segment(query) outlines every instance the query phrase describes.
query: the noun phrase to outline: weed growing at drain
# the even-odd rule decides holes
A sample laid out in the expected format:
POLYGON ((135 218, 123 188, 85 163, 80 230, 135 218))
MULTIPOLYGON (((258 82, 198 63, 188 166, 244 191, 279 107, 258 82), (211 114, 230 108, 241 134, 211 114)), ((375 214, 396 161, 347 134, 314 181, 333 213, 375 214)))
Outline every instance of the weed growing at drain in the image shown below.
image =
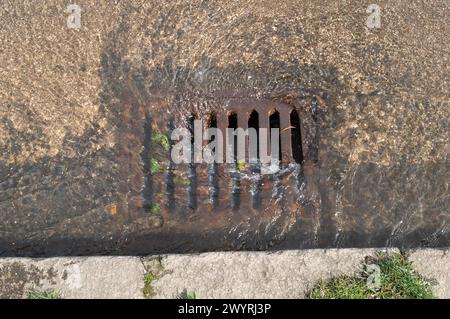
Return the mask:
POLYGON ((150 169, 152 174, 157 174, 161 172, 162 170, 161 164, 155 159, 152 158, 151 161, 150 165, 150 169))
POLYGON ((153 281, 157 279, 157 277, 151 272, 146 272, 144 275, 144 286, 143 293, 145 298, 152 298, 155 294, 155 292, 152 286, 153 281))
POLYGON ((152 141, 153 143, 160 144, 166 151, 170 149, 170 144, 168 136, 160 132, 155 132, 152 137, 152 141))

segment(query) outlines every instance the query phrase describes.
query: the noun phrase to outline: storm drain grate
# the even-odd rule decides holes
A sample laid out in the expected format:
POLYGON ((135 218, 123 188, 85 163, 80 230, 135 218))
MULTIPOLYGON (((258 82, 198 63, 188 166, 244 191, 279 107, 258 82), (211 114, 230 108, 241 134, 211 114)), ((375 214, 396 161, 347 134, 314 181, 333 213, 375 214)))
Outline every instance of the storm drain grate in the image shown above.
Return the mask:
MULTIPOLYGON (((302 138, 304 134, 299 111, 294 107, 280 102, 266 101, 254 101, 245 103, 239 103, 199 116, 194 112, 186 112, 185 119, 177 121, 169 116, 160 126, 156 125, 150 114, 146 116, 144 124, 144 134, 142 158, 144 185, 142 192, 143 206, 147 211, 159 211, 164 209, 170 212, 176 211, 183 213, 189 210, 213 211, 250 209, 257 210, 268 207, 281 199, 288 202, 297 203, 304 188, 303 166, 305 162, 304 151, 304 142, 302 138), (203 120, 203 129, 216 128, 225 133, 228 128, 254 128, 257 133, 257 142, 256 161, 243 163, 236 160, 237 156, 237 136, 229 137, 234 139, 233 160, 227 163, 225 157, 222 163, 186 163, 176 164, 170 156, 175 143, 170 138, 171 131, 183 124, 192 134, 194 130, 194 120, 203 120), (280 169, 272 174, 262 174, 262 165, 260 161, 260 138, 270 141, 271 128, 279 128, 279 149, 280 169), (265 128, 267 136, 260 136, 260 128, 265 128)), ((245 159, 249 159, 249 137, 245 136, 245 159)), ((203 140, 203 147, 215 140, 214 136, 209 140, 203 140)), ((225 134, 223 143, 224 147, 231 145, 225 134)), ((267 146, 268 154, 272 155, 269 142, 267 146)), ((189 143, 194 144, 194 133, 189 143)), ((192 160, 194 155, 194 146, 191 150, 192 160)))

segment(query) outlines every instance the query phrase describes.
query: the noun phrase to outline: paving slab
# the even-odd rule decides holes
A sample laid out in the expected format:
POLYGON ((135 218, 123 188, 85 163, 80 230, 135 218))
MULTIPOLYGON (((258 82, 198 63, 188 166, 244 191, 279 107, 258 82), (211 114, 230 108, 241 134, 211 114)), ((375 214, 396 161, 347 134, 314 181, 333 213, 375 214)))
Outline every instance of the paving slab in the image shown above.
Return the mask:
POLYGON ((430 279, 436 283, 433 287, 433 291, 438 298, 450 298, 450 254, 448 249, 421 249, 411 252, 409 258, 413 263, 414 268, 425 277, 430 279))

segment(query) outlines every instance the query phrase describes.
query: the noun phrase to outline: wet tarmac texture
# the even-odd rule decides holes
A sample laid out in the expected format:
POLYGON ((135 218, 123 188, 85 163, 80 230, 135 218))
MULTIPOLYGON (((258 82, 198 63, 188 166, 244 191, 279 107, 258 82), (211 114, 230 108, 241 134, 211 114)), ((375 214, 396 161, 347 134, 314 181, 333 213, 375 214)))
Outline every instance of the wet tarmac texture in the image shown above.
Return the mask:
MULTIPOLYGON (((0 169, 0 256, 113 255, 196 252, 222 250, 267 250, 342 247, 442 247, 450 244, 450 164, 448 159, 449 131, 449 79, 444 66, 449 60, 449 43, 439 40, 446 34, 437 21, 427 19, 410 40, 400 48, 392 45, 399 40, 388 21, 408 23, 395 16, 413 17, 418 10, 431 17, 442 13, 449 3, 436 1, 436 7, 401 1, 386 7, 386 29, 371 31, 357 27, 366 17, 365 9, 356 2, 349 2, 349 11, 332 1, 325 7, 304 0, 301 5, 287 0, 275 12, 270 2, 244 7, 223 2, 194 1, 191 5, 179 2, 139 6, 125 1, 112 8, 101 5, 91 8, 91 15, 111 18, 115 23, 97 27, 105 32, 98 50, 99 59, 91 69, 86 59, 84 69, 99 80, 92 100, 100 106, 92 118, 80 119, 69 109, 60 121, 49 121, 7 86, 11 96, 2 108, 7 111, 1 122, 2 139, 0 169), (175 142, 170 139, 171 131, 178 126, 191 130, 194 119, 202 119, 204 127, 280 128, 281 170, 274 174, 262 174, 260 163, 174 164, 169 155, 175 142), (416 38, 437 40, 444 51, 440 52, 414 42, 416 38), (59 131, 65 132, 55 153, 51 142, 59 131), (335 49, 326 56, 318 53, 328 45, 335 49), (76 132, 81 123, 87 123, 81 134, 76 132), (409 46, 415 47, 414 53, 400 49, 409 46), (55 128, 62 120, 66 123, 63 130, 55 128), (322 33, 335 31, 337 38, 322 33)), ((60 4, 50 1, 43 10, 57 9, 60 4)), ((2 35, 5 40, 16 31, 4 30, 2 35)), ((81 31, 69 37, 88 36, 81 31)), ((19 5, 18 14, 29 9, 19 5)), ((52 26, 60 20, 47 18, 52 26)), ((69 90, 80 90, 81 82, 69 90)), ((83 81, 78 72, 73 79, 83 81)))

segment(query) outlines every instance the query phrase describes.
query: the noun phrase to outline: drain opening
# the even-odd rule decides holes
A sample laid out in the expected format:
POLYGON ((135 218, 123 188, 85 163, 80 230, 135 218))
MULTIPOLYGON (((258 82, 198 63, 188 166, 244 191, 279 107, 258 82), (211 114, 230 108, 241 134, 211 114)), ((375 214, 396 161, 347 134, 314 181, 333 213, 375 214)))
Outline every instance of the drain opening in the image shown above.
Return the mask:
POLYGON ((251 111, 248 121, 248 127, 254 129, 256 133, 256 148, 250 148, 249 155, 249 159, 251 175, 250 193, 251 195, 251 204, 252 208, 256 209, 260 207, 261 201, 261 185, 262 181, 261 174, 261 166, 259 161, 260 157, 260 152, 259 119, 259 115, 257 111, 253 110, 251 111), (256 155, 251 153, 256 151, 256 155))
MULTIPOLYGON (((217 117, 215 113, 211 113, 213 114, 210 114, 207 127, 214 129, 217 129, 217 117)), ((216 140, 216 136, 214 135, 212 135, 208 142, 214 142, 212 141, 216 140)))
POLYGON ((195 160, 195 155, 194 140, 195 142, 194 129, 195 117, 192 113, 188 119, 188 129, 190 133, 191 137, 190 145, 191 159, 190 163, 188 165, 188 177, 189 181, 188 190, 188 204, 189 208, 194 209, 197 207, 197 176, 195 160))
MULTIPOLYGON (((228 136, 227 141, 227 147, 232 147, 233 154, 232 161, 229 165, 229 173, 231 180, 231 194, 230 205, 233 210, 239 208, 240 202, 240 175, 238 169, 238 165, 237 161, 238 155, 238 137, 235 133, 231 136, 228 136), (233 142, 229 141, 229 139, 233 139, 233 142), (230 146, 230 142, 233 144, 230 146)), ((238 118, 236 113, 230 112, 228 115, 228 128, 234 131, 238 128, 238 118)))
POLYGON ((152 147, 151 143, 152 133, 152 121, 151 117, 147 114, 144 121, 144 145, 143 150, 141 156, 143 163, 144 187, 142 192, 143 198, 143 204, 144 208, 148 210, 151 209, 152 204, 153 190, 151 171, 151 160, 152 156, 151 151, 152 147))
MULTIPOLYGON (((210 200, 211 205, 214 209, 218 205, 219 193, 219 183, 217 165, 216 161, 212 161, 214 162, 208 164, 207 170, 208 176, 208 184, 210 200)), ((217 130, 217 119, 216 114, 212 113, 209 117, 208 122, 206 126, 212 129, 217 130)), ((209 138, 208 143, 209 144, 217 140, 216 137, 217 132, 215 131, 213 135, 209 138)), ((217 152, 217 143, 210 151, 214 154, 217 152)))
MULTIPOLYGON (((282 147, 280 123, 280 115, 277 109, 275 109, 270 112, 269 119, 269 131, 270 141, 272 137, 272 129, 276 127, 279 131, 278 152, 278 159, 281 164, 282 160, 282 147)), ((277 151, 272 149, 271 148, 270 153, 273 159, 273 151, 277 151)))
POLYGON ((292 110, 290 113, 291 138, 291 142, 292 154, 293 160, 297 163, 302 163, 303 161, 302 143, 301 134, 300 119, 296 110, 292 110))
POLYGON ((250 163, 258 162, 259 158, 259 152, 260 154, 259 147, 260 149, 259 142, 259 116, 258 114, 254 109, 250 114, 248 121, 248 128, 252 128, 255 130, 256 134, 256 149, 254 148, 250 147, 249 155, 250 161, 250 163), (256 154, 252 154, 252 153, 256 150, 256 154))
MULTIPOLYGON (((232 142, 227 139, 227 147, 232 147, 232 157, 234 164, 237 160, 238 152, 238 136, 235 134, 231 135, 233 136, 229 136, 230 140, 232 137, 233 141, 232 142), (229 143, 231 142, 232 144, 229 143)), ((228 128, 232 128, 234 132, 238 127, 238 121, 237 114, 233 112, 232 112, 228 114, 228 128)))
MULTIPOLYGON (((170 210, 174 209, 176 205, 175 198, 175 180, 174 176, 175 164, 171 157, 171 153, 173 145, 173 141, 170 139, 168 139, 168 147, 167 151, 169 159, 168 163, 167 172, 165 179, 165 185, 166 183, 165 191, 166 195, 165 206, 170 210)), ((169 118, 168 129, 171 133, 175 128, 174 118, 169 118)))

